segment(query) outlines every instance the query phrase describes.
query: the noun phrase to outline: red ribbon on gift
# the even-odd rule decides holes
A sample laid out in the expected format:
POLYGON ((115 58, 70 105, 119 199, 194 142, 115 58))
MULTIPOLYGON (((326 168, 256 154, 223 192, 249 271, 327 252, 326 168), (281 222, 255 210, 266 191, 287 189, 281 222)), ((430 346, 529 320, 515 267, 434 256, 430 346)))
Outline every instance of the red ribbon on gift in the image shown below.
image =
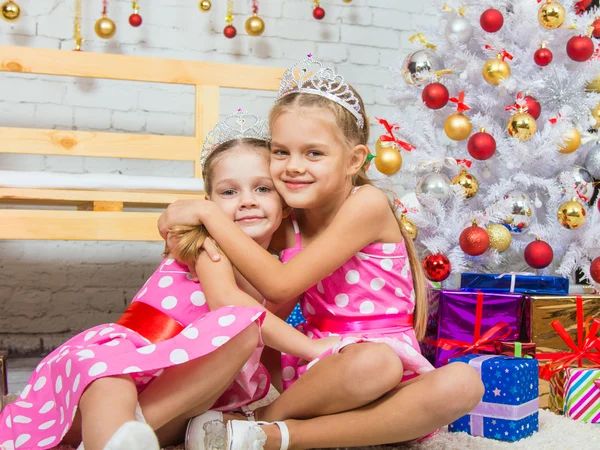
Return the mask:
POLYGON ((389 135, 381 135, 379 139, 383 142, 394 142, 407 151, 411 151, 412 149, 416 149, 416 146, 403 141, 395 137, 393 133, 394 130, 399 130, 399 125, 395 124, 390 125, 388 121, 384 119, 376 118, 379 123, 384 126, 388 134, 389 135))
POLYGON ((481 335, 481 326, 483 315, 483 305, 484 293, 478 290, 477 297, 475 323, 474 330, 473 343, 444 338, 437 340, 429 339, 425 339, 425 343, 447 350, 453 350, 462 349, 450 357, 458 357, 466 354, 475 353, 482 351, 494 352, 494 342, 505 338, 511 334, 510 325, 504 322, 499 322, 481 335), (505 328, 504 333, 500 336, 494 336, 498 333, 505 328))
POLYGON ((464 95, 465 97, 464 91, 460 91, 458 95, 458 97, 453 97, 448 100, 455 103, 457 103, 457 111, 460 112, 464 112, 470 110, 470 106, 469 108, 465 103, 464 105, 464 95))
POLYGON ((596 365, 600 365, 600 339, 597 335, 600 330, 600 320, 590 316, 584 320, 583 305, 583 300, 581 296, 576 296, 576 303, 577 325, 577 346, 559 320, 552 320, 551 325, 564 342, 573 351, 567 352, 545 353, 538 353, 535 359, 550 360, 549 362, 540 367, 540 378, 548 380, 555 374, 575 363, 580 367, 584 367, 583 360, 586 359, 593 362, 596 365))

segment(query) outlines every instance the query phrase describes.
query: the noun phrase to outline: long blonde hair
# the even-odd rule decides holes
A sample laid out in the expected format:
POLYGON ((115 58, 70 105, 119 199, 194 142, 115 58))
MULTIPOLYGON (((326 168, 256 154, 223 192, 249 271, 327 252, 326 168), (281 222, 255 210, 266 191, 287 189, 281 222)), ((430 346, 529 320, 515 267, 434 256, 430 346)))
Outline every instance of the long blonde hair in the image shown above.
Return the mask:
MULTIPOLYGON (((333 113, 338 127, 345 142, 346 147, 350 149, 357 145, 367 145, 370 133, 369 124, 362 99, 354 89, 350 87, 360 102, 360 112, 365 119, 365 126, 361 129, 358 125, 356 119, 347 109, 328 99, 319 95, 300 93, 289 94, 278 100, 270 111, 269 118, 269 124, 271 128, 276 119, 284 112, 297 108, 323 108, 333 113)), ((413 242, 404 230, 397 215, 395 202, 388 197, 390 207, 395 216, 406 247, 411 269, 415 294, 414 328, 416 336, 420 340, 424 337, 427 319, 427 291, 424 273, 413 242)), ((352 182, 354 186, 370 185, 377 187, 366 173, 365 169, 361 168, 353 178, 352 182)))

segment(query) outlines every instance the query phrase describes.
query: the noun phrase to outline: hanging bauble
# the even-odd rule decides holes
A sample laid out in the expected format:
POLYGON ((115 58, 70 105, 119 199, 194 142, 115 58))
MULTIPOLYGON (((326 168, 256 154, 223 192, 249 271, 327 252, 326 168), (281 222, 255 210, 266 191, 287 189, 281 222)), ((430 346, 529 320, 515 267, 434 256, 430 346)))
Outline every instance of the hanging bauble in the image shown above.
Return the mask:
POLYGON ((539 22, 544 28, 549 29, 555 29, 561 26, 564 22, 566 14, 565 8, 558 1, 547 0, 540 8, 538 12, 538 18, 539 22))
POLYGON ((496 142, 493 136, 486 132, 485 128, 481 128, 480 132, 473 134, 469 139, 467 146, 470 155, 477 160, 486 160, 492 157, 496 150, 496 142))
POLYGON ((348 4, 352 2, 352 0, 341 0, 344 2, 342 3, 347 3, 348 4))
POLYGON ((578 14, 580 14, 586 11, 590 6, 592 2, 592 0, 580 0, 576 2, 574 6, 577 13, 578 14))
POLYGON ((544 67, 550 64, 553 59, 553 55, 550 49, 547 48, 543 46, 534 53, 534 62, 539 66, 544 67))
POLYGON ((600 76, 598 76, 586 84, 585 88, 587 92, 591 92, 600 93, 600 76))
POLYGON ((512 233, 521 233, 524 229, 528 228, 531 222, 533 214, 533 208, 531 200, 524 192, 517 190, 513 190, 504 195, 504 201, 509 205, 509 215, 505 218, 504 222, 512 233))
POLYGON ((447 136, 451 139, 459 141, 468 138, 472 130, 472 125, 468 117, 461 113, 454 113, 447 118, 444 124, 444 130, 447 136))
POLYGON ((530 95, 526 95, 523 99, 525 101, 525 105, 527 109, 526 113, 530 114, 536 121, 538 119, 541 113, 541 106, 539 102, 538 102, 536 98, 530 95))
POLYGON ((427 50, 419 50, 408 55, 403 62, 402 74, 407 84, 415 86, 421 86, 426 78, 430 77, 433 72, 437 72, 443 68, 441 61, 438 56, 431 51, 427 50))
POLYGON ((313 17, 318 20, 322 20, 325 16, 325 11, 322 7, 318 6, 313 9, 313 17))
POLYGON ((417 199, 422 205, 425 205, 423 195, 429 195, 444 204, 448 200, 450 192, 450 179, 445 175, 438 171, 434 171, 421 177, 416 186, 415 191, 417 199))
POLYGON ((585 159, 584 166, 591 176, 597 180, 600 180, 600 146, 598 145, 589 150, 587 154, 585 159))
POLYGON ((471 38, 473 34, 473 28, 469 21, 461 16, 460 17, 456 17, 448 21, 445 30, 445 34, 447 39, 451 42, 455 39, 460 43, 467 43, 471 38))
POLYGON ((245 29, 247 33, 251 36, 255 37, 259 36, 264 32, 265 26, 264 22, 257 14, 253 14, 245 23, 245 29))
POLYGON ((116 31, 116 26, 114 22, 109 18, 105 14, 101 18, 96 21, 94 28, 95 31, 98 36, 103 39, 110 39, 115 35, 116 31))
POLYGON ((479 227, 474 220, 473 224, 462 232, 459 238, 459 244, 464 253, 471 256, 478 256, 484 253, 489 247, 490 242, 489 237, 485 229, 479 227))
POLYGON ((558 180, 561 184, 566 182, 566 186, 563 185, 563 194, 573 194, 573 188, 579 199, 587 202, 593 198, 595 189, 594 180, 589 171, 582 167, 575 166, 566 171, 570 176, 566 177, 561 173, 558 180))
POLYGON ((223 33, 226 38, 233 39, 237 34, 237 29, 232 25, 228 25, 224 27, 223 33))
POLYGON ((424 89, 422 93, 422 97, 423 101, 428 108, 436 110, 441 108, 445 106, 448 102, 449 98, 449 92, 447 88, 442 84, 438 82, 434 82, 427 85, 424 89))
POLYGON ((212 5, 210 0, 201 0, 199 3, 199 9, 204 12, 206 12, 210 10, 212 6, 212 5))
POLYGON ((596 283, 600 283, 600 257, 596 257, 592 262, 590 266, 590 273, 591 277, 596 283))
POLYGON ((595 38, 600 38, 600 17, 599 19, 595 19, 591 26, 593 27, 592 36, 595 38))
POLYGON ((403 230, 407 236, 408 236, 413 240, 415 240, 418 234, 418 230, 415 224, 404 214, 402 214, 400 218, 400 224, 403 230))
POLYGON ((594 50, 594 44, 591 38, 587 36, 574 36, 569 39, 566 45, 566 51, 569 57, 573 60, 579 62, 583 62, 589 60, 593 54, 594 50))
POLYGON ((531 267, 535 269, 542 269, 550 265, 553 259, 553 249, 547 242, 537 239, 526 246, 524 253, 524 258, 526 263, 531 267))
POLYGON ((139 27, 142 23, 142 18, 139 14, 135 13, 134 13, 129 16, 129 22, 131 26, 135 27, 139 27))
POLYGON ((1 7, 1 11, 2 17, 5 21, 10 22, 16 21, 20 16, 21 11, 19 5, 14 2, 15 1, 10 0, 3 3, 1 7))
POLYGON ((400 151, 394 142, 384 142, 379 139, 376 143, 376 156, 374 159, 374 163, 378 171, 387 175, 392 175, 399 171, 402 165, 402 159, 400 151))
POLYGON ((580 133, 577 128, 573 127, 565 132, 562 136, 558 151, 561 153, 566 154, 572 153, 578 149, 581 143, 581 137, 580 133))
POLYGON ((573 199, 562 204, 561 204, 557 213, 557 217, 560 224, 567 229, 576 229, 585 223, 586 215, 586 211, 584 207, 575 196, 573 199))
POLYGON ((508 123, 507 128, 509 135, 513 137, 517 137, 522 142, 529 140, 535 133, 537 128, 535 119, 529 114, 525 112, 517 112, 510 118, 508 123))
POLYGON ((504 21, 503 15, 498 9, 490 8, 483 12, 480 17, 480 24, 483 29, 488 32, 493 33, 498 31, 502 28, 504 21))
POLYGON ((487 60, 483 67, 482 72, 483 77, 487 83, 497 86, 504 80, 510 76, 511 72, 510 66, 502 59, 502 55, 500 53, 497 57, 487 60))
POLYGON ((423 267, 425 275, 428 279, 432 281, 439 282, 444 281, 450 275, 451 271, 451 266, 450 262, 446 256, 438 253, 429 255, 424 259, 423 263, 423 267))
POLYGON ((507 250, 510 246, 512 241, 512 237, 510 232, 504 225, 498 224, 492 224, 488 225, 486 230, 489 237, 490 243, 490 248, 497 250, 500 254, 507 250))
POLYGON ((600 129, 600 104, 597 104, 591 111, 591 115, 595 122, 592 126, 592 128, 596 130, 600 129))
POLYGON ((469 200, 475 197, 479 190, 478 180, 463 167, 462 167, 459 174, 454 177, 452 181, 452 185, 458 185, 462 187, 464 191, 464 199, 469 200))

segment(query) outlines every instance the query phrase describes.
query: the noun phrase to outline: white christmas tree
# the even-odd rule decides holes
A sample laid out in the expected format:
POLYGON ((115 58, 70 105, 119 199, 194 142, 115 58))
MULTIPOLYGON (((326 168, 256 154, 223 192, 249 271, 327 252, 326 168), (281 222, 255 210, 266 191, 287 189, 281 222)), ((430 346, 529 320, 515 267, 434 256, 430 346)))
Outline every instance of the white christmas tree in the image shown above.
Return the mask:
POLYGON ((393 102, 398 105, 398 113, 388 121, 399 125, 386 135, 416 146, 410 153, 390 142, 378 142, 375 165, 388 174, 397 168, 397 161, 389 151, 400 150, 405 163, 392 179, 410 193, 400 198, 407 217, 418 228, 417 245, 422 257, 438 263, 430 278, 439 280, 445 277, 442 255, 448 258, 453 273, 470 271, 499 273, 537 269, 539 274, 567 276, 574 282, 576 269, 581 269, 586 278, 600 286, 600 216, 596 191, 600 169, 600 77, 599 41, 591 32, 600 36, 600 20, 595 24, 595 11, 579 12, 574 1, 526 0, 467 1, 449 0, 442 6, 441 0, 430 5, 443 20, 411 38, 415 48, 394 71, 393 102))

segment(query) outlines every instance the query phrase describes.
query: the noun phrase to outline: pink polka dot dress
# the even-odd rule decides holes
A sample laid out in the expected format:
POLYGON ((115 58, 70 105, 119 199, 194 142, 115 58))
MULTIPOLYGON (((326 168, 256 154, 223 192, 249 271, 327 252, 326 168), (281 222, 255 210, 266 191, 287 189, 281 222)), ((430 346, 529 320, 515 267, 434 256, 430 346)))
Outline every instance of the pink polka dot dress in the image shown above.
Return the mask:
MULTIPOLYGON (((45 449, 55 447, 71 427, 81 395, 88 385, 98 378, 129 373, 141 392, 167 368, 210 354, 253 323, 261 324, 265 316, 265 311, 258 307, 225 307, 210 312, 200 285, 192 281, 187 268, 170 259, 165 259, 134 298, 128 310, 151 311, 166 319, 176 327, 174 336, 161 340, 151 341, 137 332, 118 323, 96 326, 77 335, 48 355, 37 367, 19 398, 0 413, 0 447, 7 450, 20 449, 45 449)), ((232 384, 214 405, 212 409, 231 410, 262 398, 267 394, 270 382, 268 372, 259 362, 263 346, 262 341, 232 384)))
MULTIPOLYGON (((336 270, 304 293, 300 303, 306 323, 298 325, 297 329, 312 339, 316 339, 333 335, 340 335, 342 339, 338 345, 314 360, 307 362, 291 355, 282 355, 283 384, 286 389, 319 360, 331 354, 337 353, 346 346, 362 342, 385 342, 394 349, 404 366, 403 382, 422 373, 433 370, 433 366, 422 356, 412 325, 412 316, 415 305, 415 298, 411 271, 405 243, 397 243, 376 243, 367 245, 336 270)), ((282 262, 288 261, 302 250, 300 232, 295 216, 291 215, 296 237, 296 246, 283 251, 280 256, 282 262)))

